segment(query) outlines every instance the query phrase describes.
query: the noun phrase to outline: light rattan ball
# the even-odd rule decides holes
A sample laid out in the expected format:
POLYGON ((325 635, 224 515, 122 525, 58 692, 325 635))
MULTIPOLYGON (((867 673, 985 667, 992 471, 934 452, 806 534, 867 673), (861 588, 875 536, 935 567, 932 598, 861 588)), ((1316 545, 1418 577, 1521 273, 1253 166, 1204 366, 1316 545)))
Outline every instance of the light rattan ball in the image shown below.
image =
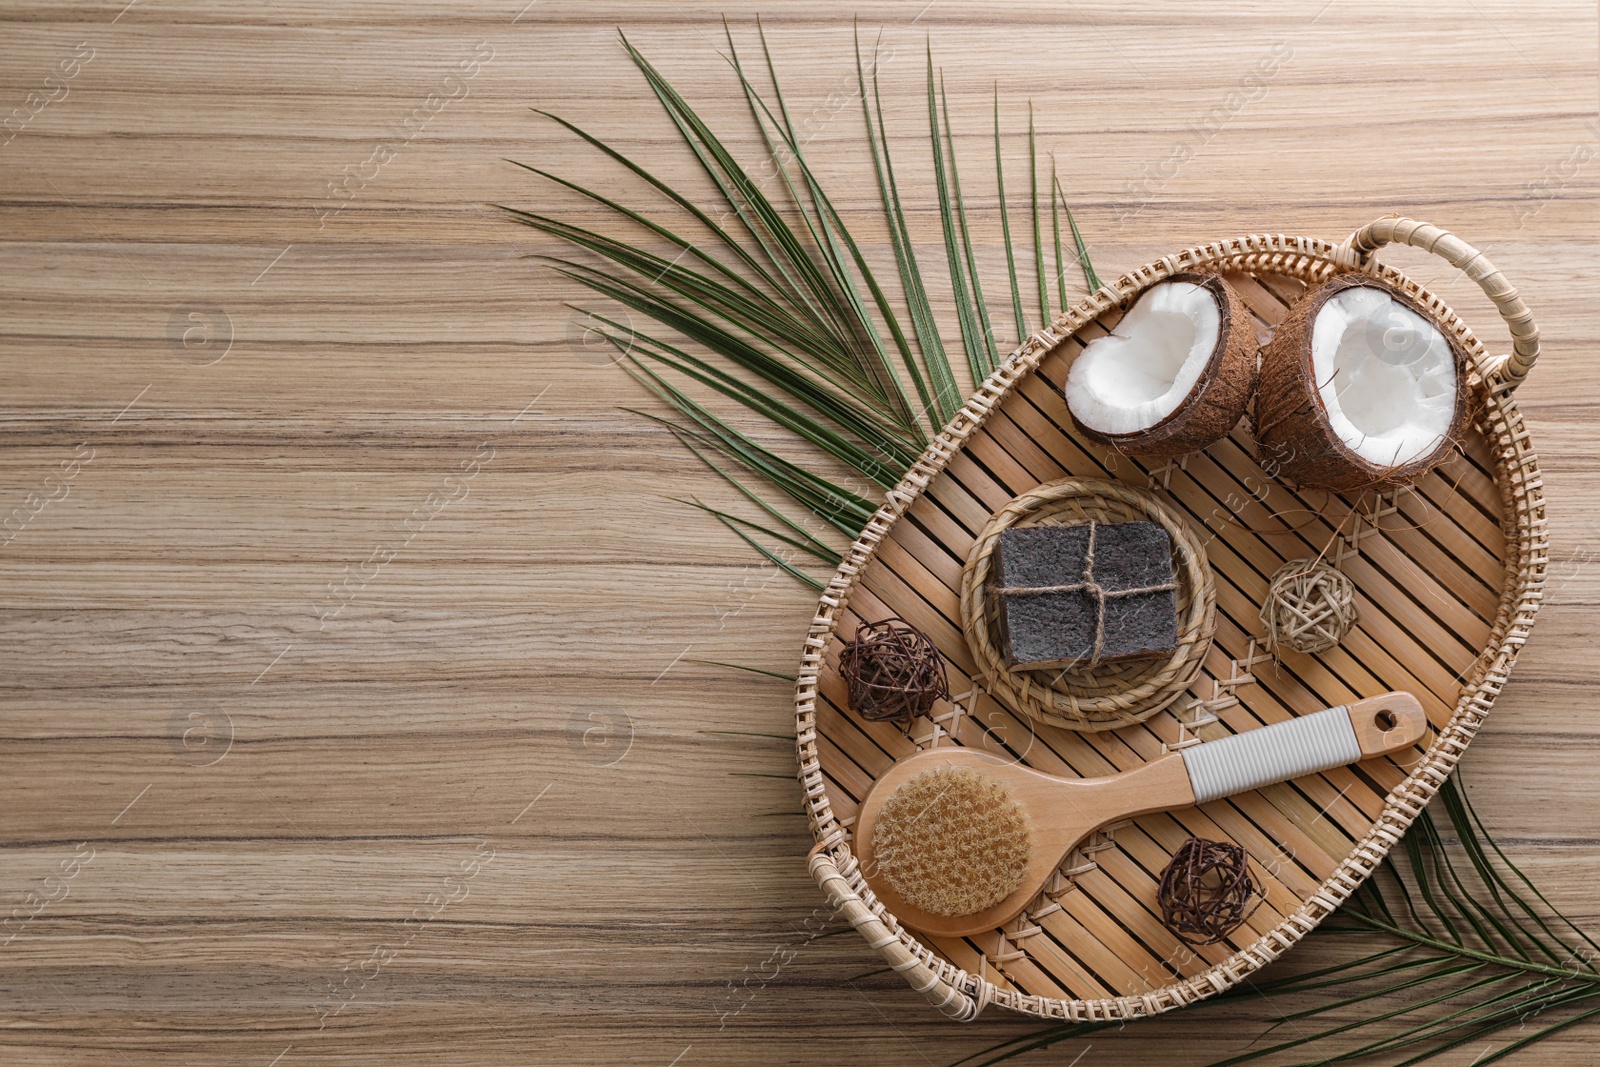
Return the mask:
POLYGON ((1269 648, 1285 647, 1308 654, 1326 651, 1339 643, 1359 617, 1355 599, 1355 587, 1349 578, 1335 567, 1310 559, 1290 560, 1274 573, 1260 615, 1269 648))

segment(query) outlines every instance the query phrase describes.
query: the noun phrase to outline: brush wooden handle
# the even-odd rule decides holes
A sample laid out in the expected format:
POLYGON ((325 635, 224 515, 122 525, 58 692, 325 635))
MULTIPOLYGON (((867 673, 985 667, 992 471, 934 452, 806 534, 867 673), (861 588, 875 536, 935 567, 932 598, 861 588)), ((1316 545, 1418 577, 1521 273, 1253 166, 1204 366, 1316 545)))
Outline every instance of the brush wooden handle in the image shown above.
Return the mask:
POLYGON ((1392 692, 1181 750, 1129 771, 1095 779, 1067 779, 1021 766, 982 750, 954 747, 929 749, 901 759, 880 778, 862 802, 857 819, 855 850, 868 884, 902 923, 936 936, 968 936, 993 929, 1015 918, 1031 902, 1072 849, 1097 828, 1130 817, 1182 808, 1411 747, 1423 738, 1428 723, 1420 703, 1408 693, 1392 692), (970 767, 1003 781, 1028 814, 1033 833, 1033 851, 1020 887, 997 904, 968 916, 936 916, 911 905, 877 875, 871 838, 884 802, 900 786, 921 772, 941 766, 970 767))

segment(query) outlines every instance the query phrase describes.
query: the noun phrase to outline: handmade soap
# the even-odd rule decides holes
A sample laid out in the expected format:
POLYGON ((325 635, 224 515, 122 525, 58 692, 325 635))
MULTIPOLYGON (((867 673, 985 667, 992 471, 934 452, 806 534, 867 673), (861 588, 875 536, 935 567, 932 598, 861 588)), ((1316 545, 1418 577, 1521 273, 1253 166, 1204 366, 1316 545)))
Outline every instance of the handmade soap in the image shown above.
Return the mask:
POLYGON ((996 554, 996 591, 1007 662, 1017 669, 1090 667, 1104 662, 1166 654, 1175 650, 1177 639, 1176 589, 1170 535, 1155 522, 1138 522, 1009 528, 1002 532, 996 554))

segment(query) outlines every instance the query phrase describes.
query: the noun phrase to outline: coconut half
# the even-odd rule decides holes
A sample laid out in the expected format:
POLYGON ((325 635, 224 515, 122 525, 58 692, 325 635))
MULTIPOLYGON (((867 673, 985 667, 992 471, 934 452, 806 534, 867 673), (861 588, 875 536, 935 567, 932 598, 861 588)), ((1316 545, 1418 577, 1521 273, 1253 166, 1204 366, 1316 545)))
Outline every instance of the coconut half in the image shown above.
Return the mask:
POLYGON ((1304 297, 1290 311, 1263 352, 1261 386, 1256 405, 1256 430, 1264 469, 1300 486, 1349 492, 1367 489, 1386 491, 1413 483, 1447 456, 1465 425, 1468 410, 1464 350, 1429 318, 1424 309, 1394 287, 1375 278, 1354 274, 1336 279, 1304 297))
POLYGON ((1090 341, 1072 364, 1064 388, 1068 409, 1078 429, 1087 437, 1125 453, 1158 458, 1172 458, 1203 449, 1229 433, 1247 409, 1256 384, 1256 351, 1249 315, 1237 294, 1218 276, 1183 272, 1146 290, 1108 336, 1090 341))

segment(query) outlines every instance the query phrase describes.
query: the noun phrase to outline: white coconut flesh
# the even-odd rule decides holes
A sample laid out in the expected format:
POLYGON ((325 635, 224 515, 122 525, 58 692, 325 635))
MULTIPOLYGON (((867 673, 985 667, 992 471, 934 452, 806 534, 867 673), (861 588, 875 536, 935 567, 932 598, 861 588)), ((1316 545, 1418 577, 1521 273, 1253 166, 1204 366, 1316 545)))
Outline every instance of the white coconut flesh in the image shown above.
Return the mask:
POLYGON ((1110 335, 1090 342, 1070 367, 1064 391, 1070 412, 1081 424, 1108 435, 1124 435, 1150 429, 1177 410, 1191 392, 1215 352, 1221 328, 1221 313, 1213 292, 1189 281, 1170 281, 1151 287, 1132 307, 1110 335))
POLYGON ((1450 345, 1434 325, 1381 289, 1361 286, 1344 289, 1327 300, 1317 314, 1312 331, 1312 361, 1317 387, 1334 434, 1358 456, 1379 467, 1398 466, 1429 455, 1441 443, 1453 422, 1457 397, 1457 370, 1450 345))

